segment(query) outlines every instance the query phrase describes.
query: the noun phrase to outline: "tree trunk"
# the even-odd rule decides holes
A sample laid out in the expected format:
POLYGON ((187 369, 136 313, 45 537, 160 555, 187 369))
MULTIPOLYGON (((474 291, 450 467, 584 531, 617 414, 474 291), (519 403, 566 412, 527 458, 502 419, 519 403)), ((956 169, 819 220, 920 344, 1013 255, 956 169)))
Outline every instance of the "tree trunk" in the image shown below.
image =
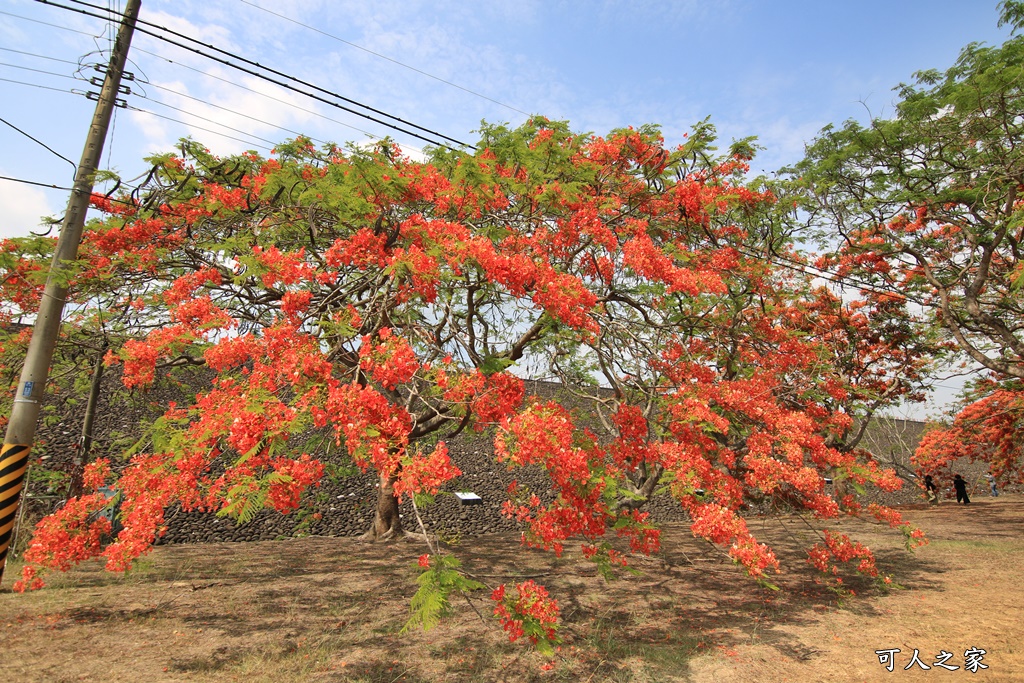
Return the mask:
POLYGON ((83 427, 78 449, 73 460, 72 466, 69 497, 80 497, 83 493, 83 485, 82 478, 84 466, 90 463, 90 454, 93 437, 93 431, 102 382, 104 366, 103 359, 108 345, 104 342, 95 360, 91 382, 90 393, 88 399, 83 423, 83 427))
POLYGON ((405 537, 399 513, 398 500, 394 493, 393 485, 396 478, 385 475, 380 475, 380 482, 377 505, 374 520, 370 529, 361 537, 365 540, 384 541, 405 537))

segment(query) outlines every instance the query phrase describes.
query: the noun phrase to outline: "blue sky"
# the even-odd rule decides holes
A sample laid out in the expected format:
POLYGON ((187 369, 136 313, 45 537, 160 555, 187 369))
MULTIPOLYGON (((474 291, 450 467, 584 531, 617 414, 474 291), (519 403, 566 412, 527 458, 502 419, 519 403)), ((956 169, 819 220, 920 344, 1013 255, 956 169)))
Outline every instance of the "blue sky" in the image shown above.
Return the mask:
MULTIPOLYGON (((866 0, 855 2, 775 0, 668 1, 414 0, 144 0, 141 18, 174 29, 430 129, 472 144, 479 121, 521 123, 527 111, 569 121, 575 130, 602 133, 621 126, 659 123, 669 143, 679 142, 692 124, 710 115, 724 141, 755 134, 766 149, 754 162, 754 170, 769 172, 799 159, 804 146, 824 124, 891 113, 894 87, 920 69, 948 67, 967 42, 1002 43, 1010 31, 997 28, 996 1, 866 0), (335 36, 337 40, 261 10, 261 6, 335 36)), ((184 122, 176 123, 139 111, 119 110, 102 163, 129 179, 145 171, 144 155, 170 150, 179 137, 190 135, 218 154, 265 148, 300 131, 320 140, 343 142, 390 134, 401 142, 418 147, 422 142, 247 76, 144 35, 135 36, 130 68, 148 82, 126 99, 131 106, 184 122), (198 128, 222 131, 236 141, 198 128)), ((70 79, 81 62, 105 61, 113 29, 103 21, 28 0, 0 0, 0 80, 0 116, 77 163, 94 104, 68 90, 88 90, 88 83, 70 79)), ((0 123, 0 175, 59 185, 71 184, 71 165, 0 123)), ((61 213, 67 194, 0 180, 0 236, 22 235, 36 228, 40 216, 61 213)), ((124 0, 92 0, 95 4, 120 10, 124 0)))

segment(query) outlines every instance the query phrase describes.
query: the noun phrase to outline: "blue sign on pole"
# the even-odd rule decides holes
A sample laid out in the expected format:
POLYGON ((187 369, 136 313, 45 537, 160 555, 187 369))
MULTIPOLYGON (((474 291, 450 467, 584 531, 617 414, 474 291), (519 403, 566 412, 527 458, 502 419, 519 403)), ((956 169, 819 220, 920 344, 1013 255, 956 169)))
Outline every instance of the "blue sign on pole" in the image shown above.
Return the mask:
POLYGON ((23 397, 27 398, 31 396, 33 387, 35 382, 29 381, 25 382, 23 390, 23 397))

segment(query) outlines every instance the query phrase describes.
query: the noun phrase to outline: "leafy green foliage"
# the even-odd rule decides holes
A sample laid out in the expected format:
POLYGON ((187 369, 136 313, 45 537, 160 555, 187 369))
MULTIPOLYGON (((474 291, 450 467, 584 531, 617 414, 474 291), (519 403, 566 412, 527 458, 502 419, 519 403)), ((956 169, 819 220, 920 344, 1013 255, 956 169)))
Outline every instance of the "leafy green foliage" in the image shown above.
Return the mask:
POLYGON ((465 576, 458 570, 462 563, 454 555, 435 554, 429 556, 429 564, 426 568, 422 557, 419 565, 423 570, 417 580, 419 588, 412 598, 410 604, 411 615, 402 630, 403 633, 418 627, 429 630, 435 627, 451 610, 451 599, 453 595, 464 594, 484 588, 483 584, 465 576))

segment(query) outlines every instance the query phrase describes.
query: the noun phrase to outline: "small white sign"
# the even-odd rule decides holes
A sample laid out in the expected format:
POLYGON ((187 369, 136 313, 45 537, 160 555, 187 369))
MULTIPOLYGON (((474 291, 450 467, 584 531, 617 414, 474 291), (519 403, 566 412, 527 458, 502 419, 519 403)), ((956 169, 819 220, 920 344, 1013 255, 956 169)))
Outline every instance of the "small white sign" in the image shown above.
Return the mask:
POLYGON ((460 501, 464 505, 475 505, 482 504, 482 500, 481 497, 471 492, 455 492, 454 494, 460 501))

